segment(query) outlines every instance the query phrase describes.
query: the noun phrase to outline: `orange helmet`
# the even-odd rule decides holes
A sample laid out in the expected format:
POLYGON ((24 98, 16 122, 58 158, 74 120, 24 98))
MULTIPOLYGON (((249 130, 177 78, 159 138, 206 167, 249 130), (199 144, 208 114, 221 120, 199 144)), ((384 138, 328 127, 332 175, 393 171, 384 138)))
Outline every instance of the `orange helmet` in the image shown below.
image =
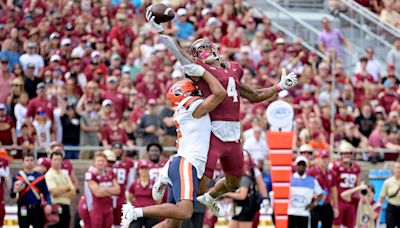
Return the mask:
POLYGON ((198 89, 196 85, 190 80, 182 80, 173 84, 170 88, 167 94, 167 98, 170 102, 173 107, 177 106, 182 100, 188 96, 193 95, 198 95, 197 90, 198 92, 198 89))

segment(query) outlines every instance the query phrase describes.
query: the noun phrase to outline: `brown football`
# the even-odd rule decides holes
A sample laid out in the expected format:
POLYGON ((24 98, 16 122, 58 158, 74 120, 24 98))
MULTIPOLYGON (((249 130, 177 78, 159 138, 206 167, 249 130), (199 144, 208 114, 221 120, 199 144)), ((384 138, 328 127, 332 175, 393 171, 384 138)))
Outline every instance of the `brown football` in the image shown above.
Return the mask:
POLYGON ((172 20, 175 16, 175 14, 171 8, 166 5, 162 3, 156 3, 158 4, 154 4, 149 7, 148 10, 150 10, 153 16, 155 16, 155 17, 154 21, 157 23, 164 23, 172 20))

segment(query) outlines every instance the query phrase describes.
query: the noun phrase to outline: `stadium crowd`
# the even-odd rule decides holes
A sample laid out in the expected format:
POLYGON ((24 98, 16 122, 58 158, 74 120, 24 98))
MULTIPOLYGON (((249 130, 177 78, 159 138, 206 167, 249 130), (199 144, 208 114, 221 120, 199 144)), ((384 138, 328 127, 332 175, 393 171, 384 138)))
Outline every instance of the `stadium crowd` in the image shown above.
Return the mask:
MULTIPOLYGON (((13 157, 21 158, 24 153, 33 152, 36 158, 46 157, 53 141, 69 146, 103 146, 110 149, 123 146, 135 154, 140 146, 148 147, 154 143, 159 143, 165 147, 175 146, 176 131, 172 118, 173 111, 166 105, 165 93, 171 84, 185 77, 182 69, 160 41, 157 33, 151 30, 144 17, 145 9, 152 1, 107 0, 57 1, 38 0, 16 1, 0 1, 0 141, 2 145, 10 145, 17 150, 13 157)), ((334 142, 337 148, 342 141, 347 141, 352 147, 365 150, 355 154, 356 159, 374 162, 397 158, 397 154, 377 153, 374 148, 400 149, 400 73, 400 38, 393 42, 394 47, 388 54, 387 62, 380 62, 374 58, 374 47, 367 48, 355 69, 343 69, 340 51, 343 47, 351 49, 339 29, 331 27, 327 19, 322 20, 323 29, 318 39, 319 49, 329 57, 323 60, 314 52, 310 52, 303 47, 300 38, 290 42, 283 32, 273 30, 271 19, 242 1, 225 0, 220 4, 213 6, 202 1, 185 1, 181 4, 172 0, 176 15, 175 20, 165 24, 166 32, 175 37, 182 48, 188 51, 192 41, 201 37, 206 37, 218 44, 222 58, 240 62, 244 69, 243 81, 256 89, 271 86, 279 82, 282 67, 299 75, 299 84, 293 89, 279 93, 278 97, 292 104, 295 111, 294 127, 295 131, 294 148, 310 153, 329 149, 330 133, 334 133, 334 142), (332 102, 335 110, 333 126, 330 122, 332 102), (334 77, 335 87, 331 88, 334 77)), ((253 104, 242 98, 241 111, 244 147, 255 160, 263 161, 269 157, 264 131, 270 127, 265 117, 265 110, 270 102, 253 104)), ((65 159, 87 159, 95 157, 92 150, 65 150, 65 159)), ((75 188, 68 182, 62 194, 72 197, 75 188)), ((137 168, 150 168, 145 159, 140 161, 137 168)), ((121 189, 99 194, 121 194, 125 191, 121 189)), ((128 189, 133 198, 138 189, 128 189)), ((98 154, 97 160, 105 157, 98 154)), ((59 202, 68 205, 68 200, 59 202)), ((149 182, 145 179, 138 178, 145 183, 149 182)))

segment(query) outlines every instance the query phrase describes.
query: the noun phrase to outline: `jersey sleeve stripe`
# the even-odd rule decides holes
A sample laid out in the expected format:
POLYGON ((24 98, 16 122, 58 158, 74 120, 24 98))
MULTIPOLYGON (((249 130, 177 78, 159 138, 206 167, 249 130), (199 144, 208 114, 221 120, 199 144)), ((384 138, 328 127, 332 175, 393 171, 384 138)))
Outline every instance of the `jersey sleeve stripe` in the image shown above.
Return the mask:
POLYGON ((203 98, 199 96, 194 96, 192 97, 186 101, 183 105, 185 108, 185 109, 189 109, 190 105, 195 101, 203 98))

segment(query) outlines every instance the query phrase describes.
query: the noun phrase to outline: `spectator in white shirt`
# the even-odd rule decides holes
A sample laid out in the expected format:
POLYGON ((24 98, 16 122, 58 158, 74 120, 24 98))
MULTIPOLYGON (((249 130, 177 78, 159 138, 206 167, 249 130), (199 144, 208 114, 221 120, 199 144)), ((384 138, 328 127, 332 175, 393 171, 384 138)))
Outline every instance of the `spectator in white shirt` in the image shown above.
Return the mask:
POLYGON ((29 63, 30 63, 34 64, 35 68, 34 73, 35 76, 39 76, 40 71, 44 66, 44 60, 42 56, 34 52, 37 46, 37 44, 33 42, 28 42, 27 47, 27 52, 19 57, 21 58, 19 59, 23 69, 26 70, 27 67, 29 63))
MULTIPOLYGON (((380 81, 381 73, 381 64, 378 60, 374 58, 374 50, 372 47, 368 47, 365 51, 366 51, 366 55, 368 59, 367 67, 367 72, 372 75, 375 81, 380 81)), ((361 66, 360 62, 357 62, 355 70, 355 73, 357 73, 361 71, 361 66)))
POLYGON ((257 161, 259 165, 262 165, 267 155, 267 145, 266 140, 261 137, 262 131, 261 127, 255 126, 253 129, 253 135, 246 140, 243 145, 243 149, 249 152, 252 158, 257 161))
POLYGON ((17 136, 21 136, 21 128, 22 126, 25 122, 27 110, 27 106, 29 101, 29 97, 27 93, 26 92, 22 92, 20 96, 17 103, 14 108, 14 114, 17 122, 16 123, 16 130, 17 136))

